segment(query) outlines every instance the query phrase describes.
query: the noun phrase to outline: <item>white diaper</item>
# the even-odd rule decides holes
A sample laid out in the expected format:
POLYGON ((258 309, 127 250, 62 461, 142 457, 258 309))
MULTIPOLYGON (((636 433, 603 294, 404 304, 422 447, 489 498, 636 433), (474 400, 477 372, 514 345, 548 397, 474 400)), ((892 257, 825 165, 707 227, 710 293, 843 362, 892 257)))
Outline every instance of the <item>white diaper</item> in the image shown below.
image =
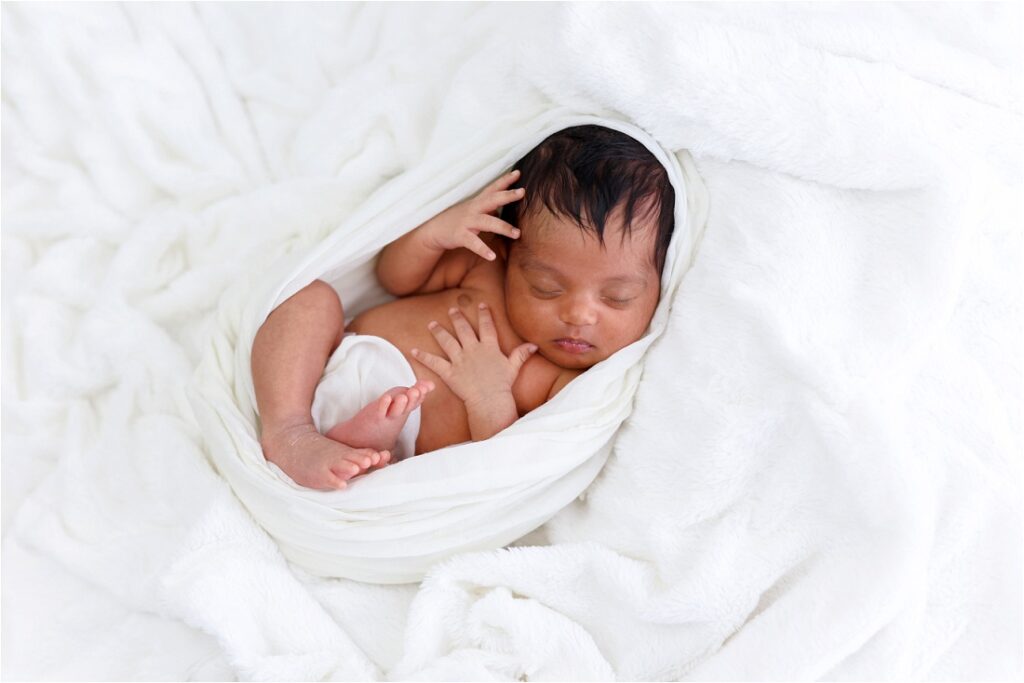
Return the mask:
MULTIPOLYGON (((319 432, 324 433, 336 424, 352 417, 367 404, 378 398, 387 390, 397 386, 411 386, 417 381, 414 371, 399 349, 385 339, 370 335, 346 333, 341 343, 329 359, 315 392, 312 407, 312 417, 319 432)), ((410 414, 392 452, 392 463, 414 455, 415 442, 420 428, 420 409, 410 414)))

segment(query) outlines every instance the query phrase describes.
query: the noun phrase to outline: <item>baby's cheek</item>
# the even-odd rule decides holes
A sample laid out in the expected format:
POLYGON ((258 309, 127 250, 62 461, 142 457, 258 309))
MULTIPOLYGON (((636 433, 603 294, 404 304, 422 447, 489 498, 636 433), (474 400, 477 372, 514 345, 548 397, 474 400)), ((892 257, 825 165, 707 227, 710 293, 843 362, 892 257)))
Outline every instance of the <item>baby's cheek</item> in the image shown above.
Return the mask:
POLYGON ((653 315, 653 310, 650 315, 645 314, 635 317, 625 329, 622 341, 620 348, 624 347, 640 339, 648 328, 653 315))

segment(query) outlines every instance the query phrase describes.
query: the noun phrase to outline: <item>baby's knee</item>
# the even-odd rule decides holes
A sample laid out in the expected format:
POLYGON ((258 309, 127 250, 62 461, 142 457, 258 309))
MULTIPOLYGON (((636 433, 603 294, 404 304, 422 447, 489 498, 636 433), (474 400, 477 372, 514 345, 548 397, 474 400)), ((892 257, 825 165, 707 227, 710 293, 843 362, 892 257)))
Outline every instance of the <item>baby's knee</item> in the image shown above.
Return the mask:
POLYGON ((327 283, 321 280, 315 280, 298 292, 289 300, 304 308, 313 309, 331 319, 344 320, 344 314, 343 305, 335 289, 327 283))
POLYGON ((322 280, 317 279, 312 282, 304 289, 310 291, 310 296, 314 297, 328 305, 335 305, 341 308, 342 304, 339 296, 336 290, 329 284, 322 280))

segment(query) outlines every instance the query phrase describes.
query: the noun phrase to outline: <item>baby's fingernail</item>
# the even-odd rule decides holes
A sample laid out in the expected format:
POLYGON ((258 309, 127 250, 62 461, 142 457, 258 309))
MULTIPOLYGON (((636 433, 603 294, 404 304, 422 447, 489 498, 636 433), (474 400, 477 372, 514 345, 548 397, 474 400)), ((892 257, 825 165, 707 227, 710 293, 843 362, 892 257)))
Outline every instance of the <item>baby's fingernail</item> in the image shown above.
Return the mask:
POLYGON ((414 349, 411 349, 410 353, 414 356, 418 355, 419 352, 417 348, 412 348, 414 349))
POLYGON ((482 302, 477 306, 481 309, 485 309, 486 308, 486 304, 482 302))
POLYGON ((525 189, 523 188, 518 188, 517 187, 516 192, 519 196, 523 196, 525 193, 525 189))
POLYGON ((495 254, 492 252, 488 252, 487 254, 487 258, 488 260, 492 260, 495 258, 495 254))
POLYGON ((521 172, 517 169, 516 169, 510 172, 511 177, 512 176, 515 176, 519 174, 521 172))
POLYGON ((517 238, 520 236, 520 231, 517 229, 516 229, 512 231, 512 237, 517 238))
POLYGON ((449 314, 453 315, 458 313, 458 309, 454 307, 453 307, 448 310, 448 311, 449 314))

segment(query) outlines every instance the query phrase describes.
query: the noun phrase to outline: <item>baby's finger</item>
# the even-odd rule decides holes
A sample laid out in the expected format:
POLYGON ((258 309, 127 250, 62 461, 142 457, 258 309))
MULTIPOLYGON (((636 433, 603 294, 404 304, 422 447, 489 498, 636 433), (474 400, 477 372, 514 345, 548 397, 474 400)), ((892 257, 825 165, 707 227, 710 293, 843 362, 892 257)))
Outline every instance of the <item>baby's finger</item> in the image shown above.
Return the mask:
POLYGON ((511 238, 518 238, 521 231, 504 220, 488 214, 480 216, 476 226, 478 229, 507 236, 511 238))
POLYGON ((433 354, 414 348, 410 351, 413 358, 434 372, 447 382, 451 368, 451 364, 443 359, 433 354))
POLYGON ((480 201, 480 210, 484 213, 488 214, 505 205, 522 199, 525 195, 525 188, 516 188, 514 189, 495 192, 481 196, 480 201))
POLYGON ((520 346, 513 350, 509 357, 510 362, 514 372, 517 374, 528 358, 535 353, 538 347, 533 344, 527 343, 520 346))
POLYGON ((497 334, 489 308, 485 303, 481 302, 478 307, 479 311, 478 325, 479 327, 480 341, 483 342, 497 344, 497 334))
POLYGON ((521 174, 519 170, 516 169, 509 172, 502 174, 488 185, 484 189, 480 194, 482 195, 497 191, 504 190, 517 180, 518 180, 521 174))
POLYGON ((451 319, 462 348, 474 345, 478 343, 476 333, 468 321, 456 307, 451 307, 448 312, 451 319))
POLYGON ((457 360, 461 355, 462 347, 456 339, 443 327, 435 321, 431 321, 428 325, 428 328, 450 360, 457 360))
POLYGON ((473 232, 466 231, 462 246, 477 254, 488 261, 494 260, 495 256, 494 252, 477 236, 473 232))

